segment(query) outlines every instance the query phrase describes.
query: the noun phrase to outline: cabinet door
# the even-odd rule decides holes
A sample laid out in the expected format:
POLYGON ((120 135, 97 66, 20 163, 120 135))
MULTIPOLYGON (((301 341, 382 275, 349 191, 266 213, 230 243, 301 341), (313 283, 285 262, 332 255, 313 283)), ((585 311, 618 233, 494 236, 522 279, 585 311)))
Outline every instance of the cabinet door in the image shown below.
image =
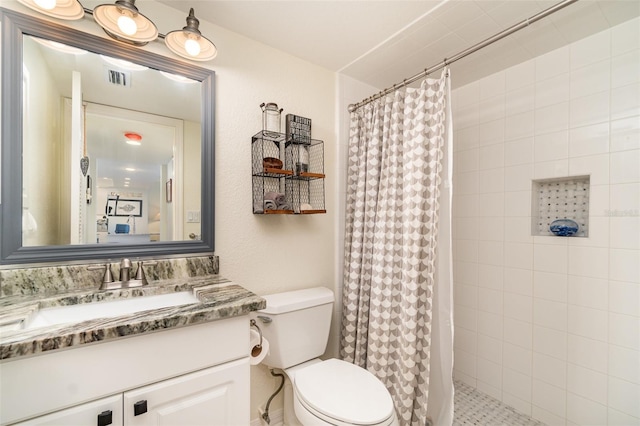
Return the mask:
POLYGON ((249 425, 249 363, 248 358, 242 359, 174 378, 124 393, 124 423, 128 426, 212 426, 249 425))
POLYGON ((122 410, 123 406, 122 399, 122 395, 120 394, 114 396, 105 398, 76 406, 32 419, 27 421, 15 424, 15 426, 87 426, 123 426, 123 421, 122 410))

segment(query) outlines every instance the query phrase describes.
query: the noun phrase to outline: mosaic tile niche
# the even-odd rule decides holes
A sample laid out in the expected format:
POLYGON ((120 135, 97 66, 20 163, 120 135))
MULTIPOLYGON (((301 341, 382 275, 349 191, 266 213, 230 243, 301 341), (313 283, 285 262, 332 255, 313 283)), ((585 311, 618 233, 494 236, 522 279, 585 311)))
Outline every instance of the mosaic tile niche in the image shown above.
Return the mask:
POLYGON ((579 231, 571 237, 588 237, 589 229, 589 201, 590 181, 589 176, 568 177, 538 180, 532 181, 532 236, 555 236, 549 229, 551 223, 557 219, 571 219, 579 224, 579 231))

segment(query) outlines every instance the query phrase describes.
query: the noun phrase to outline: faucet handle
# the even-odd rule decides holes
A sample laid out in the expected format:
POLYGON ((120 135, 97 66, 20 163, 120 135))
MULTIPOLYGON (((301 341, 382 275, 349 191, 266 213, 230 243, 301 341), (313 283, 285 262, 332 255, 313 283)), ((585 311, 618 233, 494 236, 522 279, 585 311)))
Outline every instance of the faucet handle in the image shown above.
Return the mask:
POLYGON ((98 266, 90 266, 86 268, 89 270, 95 270, 104 269, 104 274, 102 282, 105 283, 111 283, 114 281, 110 263, 105 263, 104 265, 98 266))
MULTIPOLYGON (((147 284, 146 278, 143 267, 143 261, 137 261, 137 269, 135 277, 136 280, 140 280, 143 282, 143 286, 147 284)), ((153 261, 149 261, 145 262, 149 265, 153 265, 158 263, 154 261, 153 261)))

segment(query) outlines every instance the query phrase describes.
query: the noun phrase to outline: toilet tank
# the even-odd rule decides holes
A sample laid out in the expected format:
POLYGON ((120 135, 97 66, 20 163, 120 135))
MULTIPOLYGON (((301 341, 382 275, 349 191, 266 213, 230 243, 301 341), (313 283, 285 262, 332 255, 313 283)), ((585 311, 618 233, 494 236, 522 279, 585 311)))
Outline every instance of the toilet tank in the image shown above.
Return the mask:
POLYGON ((324 353, 327 345, 333 308, 334 295, 332 291, 323 287, 313 288, 262 296, 267 302, 267 308, 250 314, 262 331, 264 337, 269 341, 270 351, 262 363, 270 367, 284 369, 318 357, 324 353))

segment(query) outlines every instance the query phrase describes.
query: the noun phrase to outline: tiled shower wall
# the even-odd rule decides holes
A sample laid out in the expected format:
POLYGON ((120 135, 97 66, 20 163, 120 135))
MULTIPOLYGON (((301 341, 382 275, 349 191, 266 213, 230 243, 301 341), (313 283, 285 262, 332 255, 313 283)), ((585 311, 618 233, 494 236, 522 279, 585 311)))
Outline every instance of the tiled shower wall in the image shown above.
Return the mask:
POLYGON ((640 425, 640 19, 633 20, 453 91, 455 171, 454 190, 455 377, 460 380, 548 424, 640 425), (531 235, 531 198, 532 179, 590 175, 589 237, 574 238, 531 235))

